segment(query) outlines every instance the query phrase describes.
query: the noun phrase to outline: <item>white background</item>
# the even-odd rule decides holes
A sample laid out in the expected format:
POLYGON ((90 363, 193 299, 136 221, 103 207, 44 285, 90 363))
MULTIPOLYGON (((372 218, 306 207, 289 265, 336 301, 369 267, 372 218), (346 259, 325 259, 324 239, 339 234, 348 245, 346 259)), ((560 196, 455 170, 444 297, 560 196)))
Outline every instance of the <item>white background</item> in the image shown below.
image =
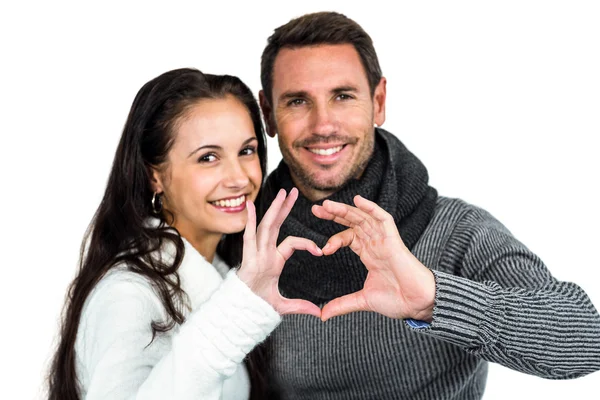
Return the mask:
MULTIPOLYGON (((383 127, 395 133, 428 167, 431 182, 443 195, 463 198, 490 211, 522 241, 542 257, 558 279, 578 282, 600 307, 600 263, 598 256, 600 213, 598 205, 600 164, 596 142, 600 129, 600 4, 594 1, 406 2, 362 1, 351 7, 348 1, 243 2, 196 2, 67 4, 59 1, 0 5, 0 87, 1 181, 0 210, 3 222, 1 267, 2 347, 0 399, 37 399, 56 328, 65 290, 75 271, 81 238, 101 198, 116 145, 130 105, 138 89, 151 78, 172 68, 191 66, 207 72, 239 75, 258 94, 260 54, 272 29, 303 13, 324 10, 340 11, 359 22, 373 38, 388 85, 387 120, 383 127)), ((485 399, 530 398, 541 399, 588 398, 600 385, 600 372, 572 381, 547 381, 493 365, 490 370, 485 399)), ((269 140, 270 170, 281 160, 275 140, 269 140)))

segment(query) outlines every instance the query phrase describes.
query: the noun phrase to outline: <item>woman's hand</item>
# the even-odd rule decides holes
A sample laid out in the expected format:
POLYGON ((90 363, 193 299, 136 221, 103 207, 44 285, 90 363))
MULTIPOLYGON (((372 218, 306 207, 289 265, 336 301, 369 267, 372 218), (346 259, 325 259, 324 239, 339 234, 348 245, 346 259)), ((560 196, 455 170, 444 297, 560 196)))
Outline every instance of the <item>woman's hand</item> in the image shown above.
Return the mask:
POLYGON ((248 217, 244 234, 243 257, 241 266, 237 273, 239 278, 248 285, 251 290, 270 304, 280 314, 308 314, 320 317, 322 312, 316 305, 305 300, 295 299, 287 299, 280 294, 278 287, 279 278, 285 263, 292 255, 295 250, 306 250, 316 256, 320 256, 324 253, 315 243, 307 239, 289 236, 277 247, 277 241, 280 227, 288 215, 298 196, 298 190, 294 188, 286 198, 285 190, 281 189, 256 230, 256 216, 254 204, 250 201, 246 202, 248 217))
POLYGON ((327 200, 321 206, 315 205, 312 209, 314 215, 324 220, 331 220, 350 228, 331 237, 323 249, 324 255, 331 255, 341 248, 347 246, 358 255, 368 271, 363 290, 334 299, 323 307, 321 317, 323 321, 335 316, 357 311, 373 311, 392 318, 410 318, 427 321, 431 321, 435 294, 435 281, 432 272, 413 256, 403 243, 392 216, 376 204, 357 195, 354 199, 355 207, 345 204, 327 200))

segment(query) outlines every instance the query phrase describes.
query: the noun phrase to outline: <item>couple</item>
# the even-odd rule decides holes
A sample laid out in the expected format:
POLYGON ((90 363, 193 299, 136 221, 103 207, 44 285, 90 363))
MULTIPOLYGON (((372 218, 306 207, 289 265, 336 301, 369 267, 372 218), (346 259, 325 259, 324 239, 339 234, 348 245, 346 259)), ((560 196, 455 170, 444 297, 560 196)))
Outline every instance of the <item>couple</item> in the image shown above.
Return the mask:
POLYGON ((542 262, 485 211, 459 200, 442 197, 427 183, 427 169, 394 136, 379 127, 385 120, 386 85, 370 37, 353 21, 338 13, 317 13, 299 17, 276 29, 262 55, 260 104, 269 136, 277 136, 284 161, 266 178, 266 147, 259 106, 248 87, 235 77, 211 75, 187 68, 168 72, 145 84, 136 96, 122 134, 105 193, 84 243, 80 270, 69 291, 59 345, 50 370, 50 399, 244 399, 248 398, 317 399, 478 399, 484 392, 488 361, 550 379, 572 378, 600 370, 600 317, 585 293, 575 284, 554 280, 542 262))

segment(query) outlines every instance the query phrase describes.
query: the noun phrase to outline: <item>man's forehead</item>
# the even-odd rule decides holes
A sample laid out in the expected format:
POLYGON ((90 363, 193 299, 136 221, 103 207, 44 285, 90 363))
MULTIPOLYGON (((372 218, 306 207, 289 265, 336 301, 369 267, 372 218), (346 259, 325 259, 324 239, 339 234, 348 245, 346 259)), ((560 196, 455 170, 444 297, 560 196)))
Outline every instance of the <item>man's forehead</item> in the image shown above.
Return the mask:
POLYGON ((338 87, 354 87, 359 89, 368 84, 367 76, 358 54, 353 45, 349 44, 341 44, 337 45, 328 45, 308 46, 282 49, 278 54, 274 64, 273 79, 273 90, 279 95, 283 92, 298 91, 333 90, 338 87))

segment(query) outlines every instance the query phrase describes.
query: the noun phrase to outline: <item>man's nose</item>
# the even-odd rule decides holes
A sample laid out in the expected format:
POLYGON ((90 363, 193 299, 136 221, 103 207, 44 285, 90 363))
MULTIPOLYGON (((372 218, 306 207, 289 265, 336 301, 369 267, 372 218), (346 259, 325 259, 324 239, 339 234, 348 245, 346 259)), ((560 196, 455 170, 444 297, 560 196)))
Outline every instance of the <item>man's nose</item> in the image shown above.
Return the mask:
POLYGON ((318 104, 312 109, 312 113, 311 117, 312 121, 312 133, 320 135, 328 135, 336 132, 336 128, 335 119, 335 115, 331 107, 325 102, 322 104, 318 104))

